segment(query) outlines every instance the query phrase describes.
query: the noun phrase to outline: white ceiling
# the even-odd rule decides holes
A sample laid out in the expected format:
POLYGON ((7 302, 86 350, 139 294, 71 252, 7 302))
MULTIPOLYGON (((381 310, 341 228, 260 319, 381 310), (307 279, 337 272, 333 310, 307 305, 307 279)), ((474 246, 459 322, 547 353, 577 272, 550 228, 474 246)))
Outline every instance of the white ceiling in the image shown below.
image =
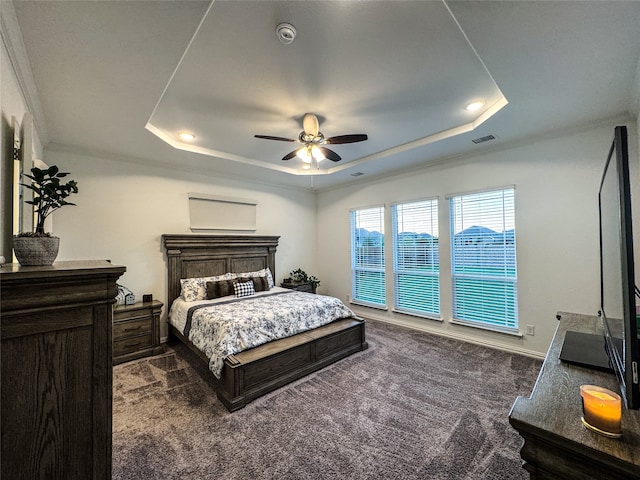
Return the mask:
POLYGON ((364 179, 526 140, 530 138, 636 112, 640 48, 640 2, 420 1, 205 1, 18 1, 14 5, 39 97, 49 148, 113 156, 160 166, 167 165, 287 185, 320 189, 356 180, 351 174, 362 171, 364 179), (297 144, 256 139, 254 134, 297 138, 305 112, 317 113, 325 137, 354 133, 367 133, 367 142, 330 146, 344 159, 336 163, 324 160, 319 170, 303 171, 299 159, 281 161, 297 144), (295 25, 298 35, 291 45, 282 45, 274 32, 281 21, 295 25), (481 98, 487 103, 478 113, 464 111, 465 104, 481 98), (190 145, 179 140, 176 133, 187 130, 197 135, 190 145), (497 139, 477 145, 470 140, 491 134, 497 139))

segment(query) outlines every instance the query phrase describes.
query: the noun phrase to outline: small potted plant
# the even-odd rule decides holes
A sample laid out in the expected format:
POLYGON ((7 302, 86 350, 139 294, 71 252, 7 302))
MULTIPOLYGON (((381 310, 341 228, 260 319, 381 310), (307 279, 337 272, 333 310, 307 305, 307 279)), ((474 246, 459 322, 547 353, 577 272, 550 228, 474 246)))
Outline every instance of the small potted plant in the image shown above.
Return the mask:
POLYGON ((22 265, 34 266, 51 265, 57 256, 60 238, 44 231, 45 220, 49 215, 63 206, 76 204, 66 201, 67 197, 78 192, 77 183, 74 179, 62 184, 61 179, 69 174, 61 171, 55 165, 43 170, 37 167, 31 168, 31 174, 22 174, 31 180, 31 184, 21 183, 24 187, 28 188, 34 192, 33 199, 24 202, 34 206, 34 211, 37 216, 36 224, 33 232, 22 232, 13 237, 14 252, 18 261, 22 265))
POLYGON ((317 288, 320 284, 320 280, 316 277, 312 275, 310 276, 304 271, 299 268, 290 273, 290 277, 294 283, 308 283, 311 287, 314 294, 317 288))

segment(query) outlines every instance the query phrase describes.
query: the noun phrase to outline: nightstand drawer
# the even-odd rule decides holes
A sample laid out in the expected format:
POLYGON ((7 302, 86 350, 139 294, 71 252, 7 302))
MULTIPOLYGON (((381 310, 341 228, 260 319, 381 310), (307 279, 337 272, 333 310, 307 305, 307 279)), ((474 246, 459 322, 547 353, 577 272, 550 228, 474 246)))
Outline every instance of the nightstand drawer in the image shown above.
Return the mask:
POLYGON ((280 284, 281 287, 291 289, 302 292, 316 293, 316 289, 309 283, 303 282, 284 282, 280 284))
POLYGON ((152 335, 150 331, 148 334, 144 335, 121 339, 113 342, 113 355, 115 357, 143 349, 152 347, 152 335))
POLYGON ((149 334, 152 332, 153 320, 149 317, 123 322, 115 323, 113 326, 113 339, 115 341, 132 336, 144 334, 149 334))
POLYGON ((315 293, 312 288, 311 284, 302 284, 296 287, 297 292, 298 291, 304 292, 315 293))
POLYGON ((149 302, 140 302, 130 305, 120 305, 113 308, 113 328, 112 332, 113 340, 112 349, 113 365, 146 356, 159 354, 164 352, 164 348, 160 341, 160 316, 163 304, 157 300, 149 302))

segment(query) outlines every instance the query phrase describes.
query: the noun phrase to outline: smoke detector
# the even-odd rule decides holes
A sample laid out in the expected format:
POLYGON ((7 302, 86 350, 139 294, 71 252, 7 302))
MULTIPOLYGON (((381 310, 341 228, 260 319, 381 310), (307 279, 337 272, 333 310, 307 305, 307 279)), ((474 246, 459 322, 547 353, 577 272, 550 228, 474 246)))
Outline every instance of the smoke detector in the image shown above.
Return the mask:
POLYGON ((288 23, 279 23, 276 28, 276 34, 280 42, 284 44, 291 44, 294 40, 297 34, 296 30, 294 26, 288 23))

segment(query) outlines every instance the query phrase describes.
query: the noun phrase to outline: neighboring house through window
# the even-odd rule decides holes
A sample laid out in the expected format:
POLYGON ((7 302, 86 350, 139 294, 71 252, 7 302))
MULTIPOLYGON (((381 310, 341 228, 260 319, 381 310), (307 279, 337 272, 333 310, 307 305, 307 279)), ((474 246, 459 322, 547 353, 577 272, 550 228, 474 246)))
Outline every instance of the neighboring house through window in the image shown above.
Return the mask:
POLYGON ((454 321, 506 332, 518 332, 516 248, 514 197, 514 187, 502 189, 454 196, 450 197, 451 257, 452 261, 453 311, 454 321))
POLYGON ((397 204, 392 207, 395 300, 394 304, 397 311, 420 316, 439 317, 440 313, 438 218, 438 198, 397 204))
POLYGON ((384 206, 378 206, 364 209, 352 210, 350 214, 351 224, 351 258, 352 280, 352 301, 362 305, 382 308, 386 307, 385 255, 384 250, 385 245, 384 236, 384 206))

